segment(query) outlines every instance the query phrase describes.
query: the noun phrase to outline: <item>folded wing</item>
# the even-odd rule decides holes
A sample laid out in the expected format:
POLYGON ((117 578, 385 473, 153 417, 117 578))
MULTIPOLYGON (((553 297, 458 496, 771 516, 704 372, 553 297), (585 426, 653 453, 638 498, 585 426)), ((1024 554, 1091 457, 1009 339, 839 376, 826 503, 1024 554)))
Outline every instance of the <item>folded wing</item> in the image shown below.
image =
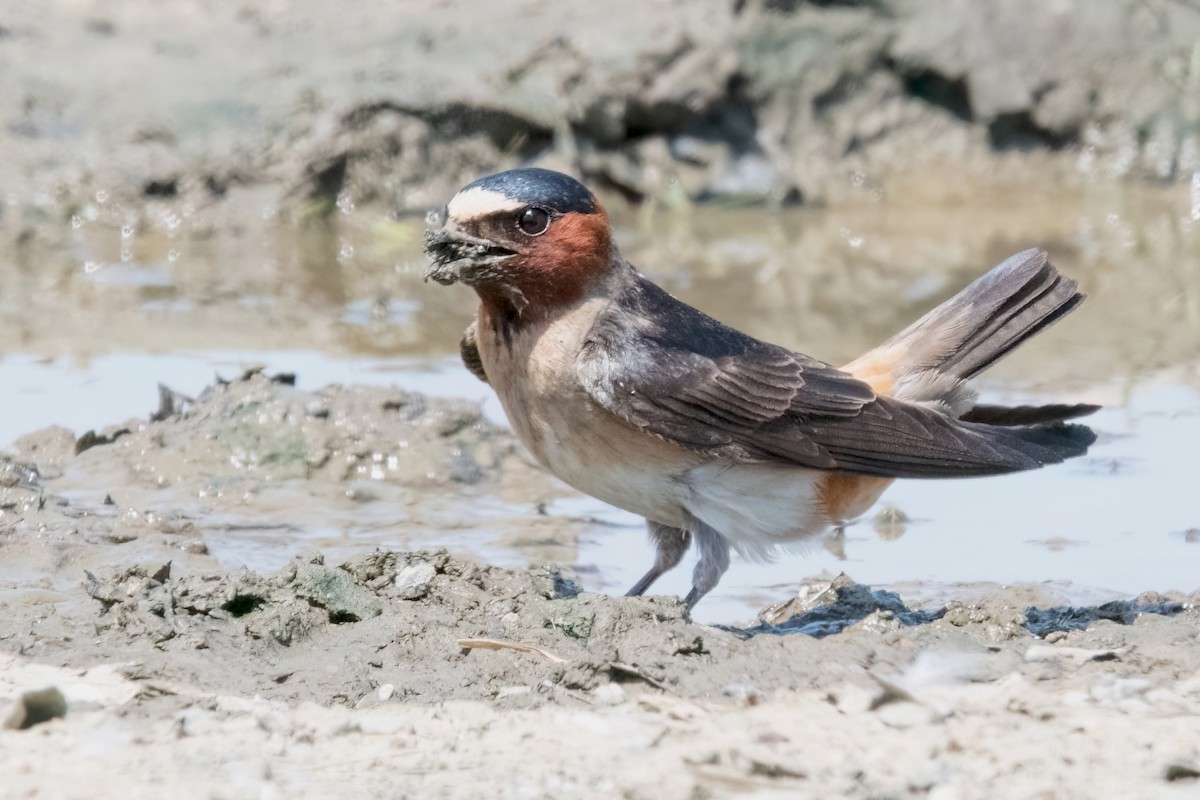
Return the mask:
POLYGON ((877 395, 866 383, 817 360, 747 337, 682 303, 640 277, 597 321, 578 359, 579 381, 602 407, 648 433, 692 450, 735 461, 768 462, 889 477, 955 477, 1003 473, 1034 468, 1084 453, 1095 436, 1083 426, 1001 427, 958 421, 934 409, 877 395))

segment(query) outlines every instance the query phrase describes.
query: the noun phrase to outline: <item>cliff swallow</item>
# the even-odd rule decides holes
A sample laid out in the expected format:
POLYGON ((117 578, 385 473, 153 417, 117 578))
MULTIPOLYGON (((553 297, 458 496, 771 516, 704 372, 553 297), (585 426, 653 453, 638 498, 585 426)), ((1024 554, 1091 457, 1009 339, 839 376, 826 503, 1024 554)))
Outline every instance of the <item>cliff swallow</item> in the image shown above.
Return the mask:
POLYGON ((646 518, 656 551, 655 563, 628 593, 640 596, 695 543, 700 555, 686 602, 691 607, 716 585, 729 564, 731 548, 753 558, 767 558, 781 545, 808 539, 865 512, 894 479, 982 476, 1032 469, 1084 454, 1096 436, 1087 427, 1063 422, 1097 410, 1085 404, 1006 408, 977 404, 967 381, 1082 302, 1076 282, 1060 275, 1039 249, 1013 256, 874 350, 839 369, 805 355, 752 338, 679 301, 641 275, 616 249, 605 210, 585 187, 566 175, 542 169, 516 169, 480 179, 462 189, 431 220, 424 247, 432 262, 426 276, 442 284, 461 282, 475 289, 481 304, 461 343, 464 363, 495 389, 517 436, 544 467, 580 491, 646 518))

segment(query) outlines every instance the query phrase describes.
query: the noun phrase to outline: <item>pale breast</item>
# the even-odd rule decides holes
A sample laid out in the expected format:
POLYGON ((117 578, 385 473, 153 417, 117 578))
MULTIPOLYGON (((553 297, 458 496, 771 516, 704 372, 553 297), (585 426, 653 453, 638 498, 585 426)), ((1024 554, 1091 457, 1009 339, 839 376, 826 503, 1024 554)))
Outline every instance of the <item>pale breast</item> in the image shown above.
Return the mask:
POLYGON ((682 526, 688 518, 682 504, 686 491, 681 476, 698 463, 700 457, 631 427, 597 404, 580 384, 575 363, 595 319, 608 301, 593 298, 546 323, 521 326, 505 337, 481 311, 478 335, 480 357, 517 436, 543 466, 573 487, 613 505, 667 525, 682 526))

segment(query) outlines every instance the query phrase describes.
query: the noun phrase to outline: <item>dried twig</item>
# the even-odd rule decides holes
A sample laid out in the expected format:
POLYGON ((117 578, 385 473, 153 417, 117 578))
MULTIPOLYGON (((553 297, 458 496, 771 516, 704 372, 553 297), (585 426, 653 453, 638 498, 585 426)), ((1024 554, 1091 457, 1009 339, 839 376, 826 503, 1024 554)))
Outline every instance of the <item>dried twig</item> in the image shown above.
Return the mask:
POLYGON ((531 645, 508 641, 482 638, 457 639, 457 646, 468 649, 480 649, 501 650, 505 649, 537 654, 554 663, 567 663, 568 659, 563 658, 547 650, 531 645))

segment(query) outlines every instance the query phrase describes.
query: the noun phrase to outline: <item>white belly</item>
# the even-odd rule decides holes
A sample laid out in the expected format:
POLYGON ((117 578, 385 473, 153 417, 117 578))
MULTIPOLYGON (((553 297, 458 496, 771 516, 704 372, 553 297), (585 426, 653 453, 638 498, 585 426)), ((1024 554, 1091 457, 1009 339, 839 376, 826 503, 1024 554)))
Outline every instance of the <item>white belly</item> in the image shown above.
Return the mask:
POLYGON ((759 560, 767 559, 778 546, 802 543, 828 528, 828 520, 820 510, 816 489, 818 472, 783 465, 765 464, 732 464, 708 463, 692 469, 687 475, 688 495, 686 505, 688 512, 724 535, 731 545, 742 555, 759 560))

